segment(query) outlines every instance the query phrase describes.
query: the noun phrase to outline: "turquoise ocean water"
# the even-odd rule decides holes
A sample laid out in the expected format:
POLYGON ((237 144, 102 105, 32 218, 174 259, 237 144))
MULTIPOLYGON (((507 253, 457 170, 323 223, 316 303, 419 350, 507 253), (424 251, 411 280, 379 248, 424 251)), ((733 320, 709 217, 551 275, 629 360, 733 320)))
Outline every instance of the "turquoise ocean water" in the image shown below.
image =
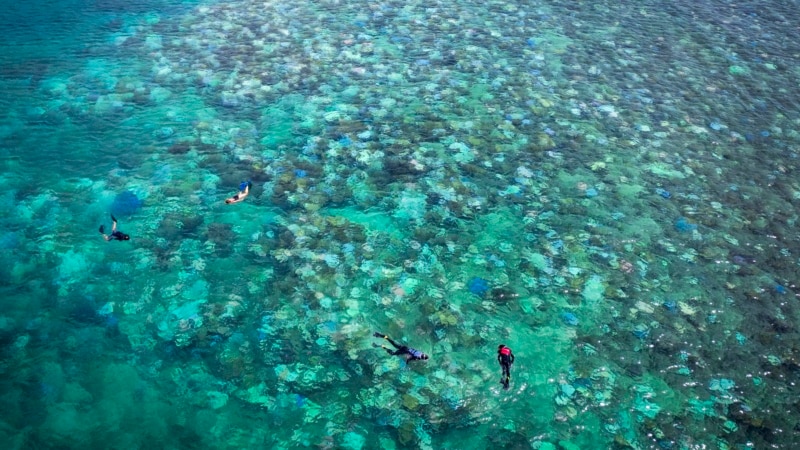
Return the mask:
POLYGON ((800 441, 800 317, 798 313, 800 158, 798 4, 792 1, 561 1, 287 1, 67 0, 13 3, 0 11, 0 414, 0 447, 7 449, 262 449, 299 448, 386 449, 794 449, 800 441), (376 330, 430 355, 430 360, 407 362, 382 350, 376 330), (516 356, 509 390, 501 388, 497 345, 508 344, 516 356), (98 230, 110 231, 112 213, 130 240, 106 242, 98 230), (253 184, 243 203, 225 205, 244 180, 253 184))

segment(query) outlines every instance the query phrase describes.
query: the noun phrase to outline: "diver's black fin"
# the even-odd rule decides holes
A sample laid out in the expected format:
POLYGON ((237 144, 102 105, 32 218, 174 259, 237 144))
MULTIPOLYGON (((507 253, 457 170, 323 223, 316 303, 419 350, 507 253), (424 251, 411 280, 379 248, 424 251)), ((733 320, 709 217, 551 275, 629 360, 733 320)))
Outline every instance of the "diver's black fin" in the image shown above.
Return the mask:
POLYGON ((112 213, 111 216, 113 222, 117 222, 117 220, 112 213))
POLYGON ((100 225, 99 230, 100 233, 103 234, 104 234, 104 225, 100 225))

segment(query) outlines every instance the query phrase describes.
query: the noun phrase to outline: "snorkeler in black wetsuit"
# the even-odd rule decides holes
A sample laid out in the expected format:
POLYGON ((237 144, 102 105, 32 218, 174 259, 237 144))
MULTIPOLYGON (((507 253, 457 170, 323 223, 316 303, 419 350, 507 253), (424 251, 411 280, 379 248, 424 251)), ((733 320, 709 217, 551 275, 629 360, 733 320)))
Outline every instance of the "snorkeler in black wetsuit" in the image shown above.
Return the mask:
POLYGON ((394 346, 396 350, 391 349, 391 348, 373 343, 373 347, 380 347, 387 351, 391 355, 405 356, 406 362, 414 360, 425 360, 430 359, 428 355, 416 349, 403 345, 398 344, 386 335, 378 332, 374 332, 373 336, 379 338, 385 339, 394 346))
POLYGON ((502 369, 501 383, 504 389, 509 389, 510 377, 510 367, 513 363, 515 358, 511 349, 506 346, 502 344, 498 346, 498 350, 497 359, 502 369))
POLYGON ((112 229, 110 235, 106 235, 104 231, 104 225, 100 225, 99 230, 105 240, 108 241, 116 240, 121 241, 126 241, 130 239, 130 236, 117 230, 117 219, 111 214, 112 222, 112 229))

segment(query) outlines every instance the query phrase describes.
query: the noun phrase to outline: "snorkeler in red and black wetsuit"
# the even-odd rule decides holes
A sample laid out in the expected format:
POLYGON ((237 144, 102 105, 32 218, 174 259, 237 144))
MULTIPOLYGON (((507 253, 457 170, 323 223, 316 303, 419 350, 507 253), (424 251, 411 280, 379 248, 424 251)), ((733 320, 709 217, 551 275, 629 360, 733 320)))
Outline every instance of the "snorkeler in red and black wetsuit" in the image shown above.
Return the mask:
POLYGON ((373 347, 380 347, 387 351, 391 355, 405 356, 406 362, 414 360, 425 360, 430 359, 428 355, 418 350, 404 345, 400 345, 384 334, 376 332, 372 336, 379 338, 385 339, 394 346, 396 350, 391 349, 391 348, 373 343, 373 347))
POLYGON ((501 343, 498 347, 497 359, 502 369, 501 383, 504 389, 509 389, 510 377, 510 367, 513 363, 515 358, 511 349, 501 343))
POLYGON ((117 219, 111 214, 112 222, 112 229, 110 235, 106 235, 104 231, 104 225, 100 225, 99 230, 105 240, 108 241, 116 240, 121 241, 125 241, 130 240, 130 236, 117 230, 117 219))

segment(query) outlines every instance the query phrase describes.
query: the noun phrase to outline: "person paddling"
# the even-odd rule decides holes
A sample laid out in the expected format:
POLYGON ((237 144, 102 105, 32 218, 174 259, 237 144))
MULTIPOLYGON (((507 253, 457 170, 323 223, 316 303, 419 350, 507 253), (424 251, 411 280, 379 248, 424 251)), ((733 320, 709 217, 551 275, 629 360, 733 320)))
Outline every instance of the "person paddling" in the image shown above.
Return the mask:
POLYGON ((250 187, 253 184, 249 181, 243 181, 239 187, 239 192, 235 195, 225 200, 225 204, 232 204, 240 202, 244 200, 248 196, 250 187))
POLYGON ((108 236, 105 233, 104 225, 100 225, 99 230, 103 237, 106 241, 110 241, 114 240, 121 241, 125 241, 130 240, 130 236, 117 230, 117 220, 112 213, 111 215, 112 221, 112 227, 111 232, 108 236))
POLYGON ((423 352, 407 346, 398 344, 386 335, 378 332, 374 332, 373 336, 379 338, 384 339, 391 343, 394 349, 373 343, 373 347, 381 347, 391 355, 404 356, 407 363, 408 362, 414 360, 425 360, 429 359, 429 356, 423 352))
POLYGON ((514 362, 515 358, 511 349, 502 344, 498 346, 497 358, 498 362, 501 366, 502 370, 501 383, 504 389, 509 389, 510 379, 510 367, 514 362))

